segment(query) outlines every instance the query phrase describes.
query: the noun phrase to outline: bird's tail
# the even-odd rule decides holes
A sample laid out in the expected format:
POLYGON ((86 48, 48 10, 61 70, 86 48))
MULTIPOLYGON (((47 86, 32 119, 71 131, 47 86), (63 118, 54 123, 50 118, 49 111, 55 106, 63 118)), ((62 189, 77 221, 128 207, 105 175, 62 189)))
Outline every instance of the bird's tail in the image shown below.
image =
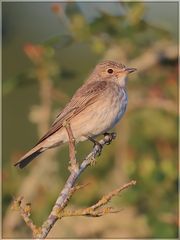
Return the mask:
POLYGON ((28 164, 35 158, 47 149, 39 146, 37 145, 33 148, 22 157, 19 161, 14 164, 14 166, 16 166, 20 168, 23 168, 28 164))

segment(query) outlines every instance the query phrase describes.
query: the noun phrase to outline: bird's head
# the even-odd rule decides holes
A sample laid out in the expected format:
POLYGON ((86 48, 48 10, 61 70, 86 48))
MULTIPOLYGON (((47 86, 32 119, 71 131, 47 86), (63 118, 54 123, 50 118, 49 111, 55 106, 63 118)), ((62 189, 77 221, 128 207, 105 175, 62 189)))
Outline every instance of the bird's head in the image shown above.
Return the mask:
POLYGON ((100 80, 104 81, 105 80, 110 81, 114 81, 118 83, 121 87, 125 87, 127 79, 128 74, 133 72, 136 71, 136 68, 131 68, 119 63, 117 63, 113 61, 104 61, 100 63, 99 63, 95 68, 89 79, 89 80, 93 81, 92 80, 98 81, 100 80))

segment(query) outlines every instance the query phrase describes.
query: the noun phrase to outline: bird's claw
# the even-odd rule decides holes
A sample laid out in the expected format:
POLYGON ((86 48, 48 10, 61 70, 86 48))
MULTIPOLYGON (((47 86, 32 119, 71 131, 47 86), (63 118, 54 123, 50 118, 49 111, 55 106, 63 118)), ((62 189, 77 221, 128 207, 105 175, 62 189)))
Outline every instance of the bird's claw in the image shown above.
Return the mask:
POLYGON ((116 138, 116 133, 114 132, 110 133, 104 133, 104 136, 107 141, 106 140, 106 145, 109 145, 110 144, 112 140, 116 138))
POLYGON ((90 160, 90 165, 93 166, 96 164, 96 160, 93 156, 90 160))
POLYGON ((102 151, 102 145, 98 142, 97 141, 94 145, 94 147, 93 147, 97 154, 97 156, 100 156, 102 151))
POLYGON ((97 156, 100 156, 102 149, 102 145, 97 141, 91 137, 89 135, 88 139, 92 142, 94 143, 93 150, 94 148, 94 152, 96 152, 97 156))

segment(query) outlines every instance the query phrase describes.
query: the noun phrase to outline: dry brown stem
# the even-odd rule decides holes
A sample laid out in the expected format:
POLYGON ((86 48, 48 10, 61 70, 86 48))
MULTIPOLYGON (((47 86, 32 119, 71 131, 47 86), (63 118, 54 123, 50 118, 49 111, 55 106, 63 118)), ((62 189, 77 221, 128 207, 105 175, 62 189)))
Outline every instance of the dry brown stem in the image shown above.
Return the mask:
MULTIPOLYGON (((63 189, 60 193, 52 210, 47 220, 43 223, 42 228, 41 234, 37 237, 40 238, 46 238, 46 237, 53 226, 58 219, 60 217, 58 217, 60 213, 66 206, 69 201, 70 197, 71 197, 74 190, 73 189, 76 181, 80 175, 92 162, 99 153, 99 150, 96 145, 95 145, 93 149, 89 155, 84 159, 80 166, 76 169, 72 169, 71 173, 65 184, 63 189)), ((105 144, 110 144, 113 139, 115 139, 116 134, 112 133, 110 134, 105 136, 104 139, 103 139, 98 142, 102 145, 102 149, 105 144)))
POLYGON ((90 209, 95 210, 98 208, 102 207, 103 206, 108 203, 111 199, 125 189, 136 184, 136 182, 137 181, 133 180, 132 181, 128 183, 123 185, 123 186, 116 189, 104 196, 100 199, 97 203, 90 207, 90 209))
POLYGON ((118 213, 122 210, 117 210, 111 207, 106 207, 106 206, 113 197, 118 195, 119 193, 127 188, 136 184, 136 181, 132 180, 132 181, 114 190, 106 195, 105 195, 95 204, 90 207, 84 209, 72 210, 65 210, 65 208, 70 198, 73 194, 76 191, 86 186, 87 186, 87 184, 79 185, 72 187, 69 191, 68 196, 62 207, 57 207, 57 205, 54 206, 52 211, 50 215, 51 216, 50 220, 48 216, 48 218, 41 227, 37 227, 30 218, 31 212, 31 208, 30 204, 25 204, 24 206, 22 202, 23 198, 24 197, 20 197, 16 199, 15 198, 11 208, 14 210, 19 211, 21 216, 28 227, 31 229, 33 237, 37 239, 44 239, 47 235, 55 223, 56 222, 50 222, 53 220, 52 216, 56 217, 56 220, 60 219, 64 217, 80 216, 99 217, 107 214, 114 213, 118 213))
POLYGON ((127 188, 136 184, 136 181, 132 180, 132 181, 128 183, 123 185, 123 186, 116 189, 104 196, 95 204, 90 207, 84 209, 74 210, 64 210, 59 214, 59 218, 65 217, 76 216, 86 216, 97 217, 110 213, 117 213, 121 210, 116 210, 111 207, 108 207, 100 208, 108 204, 113 197, 118 195, 119 193, 127 188))
POLYGON ((70 123, 65 122, 64 124, 63 124, 66 129, 66 130, 68 134, 69 142, 68 141, 69 145, 69 151, 70 165, 69 169, 70 171, 74 171, 78 170, 79 167, 77 162, 75 154, 76 154, 75 147, 75 138, 74 138, 70 124, 70 123))
POLYGON ((33 236, 36 236, 40 229, 35 225, 34 224, 32 220, 30 219, 31 211, 31 204, 27 203, 24 206, 22 202, 23 198, 24 197, 18 197, 16 200, 15 198, 12 204, 11 209, 14 210, 19 211, 20 214, 22 218, 28 227, 31 229, 33 236))
POLYGON ((59 218, 65 217, 80 216, 94 217, 98 217, 102 216, 106 214, 114 213, 118 213, 122 210, 114 210, 113 208, 109 207, 104 207, 106 208, 96 210, 92 210, 88 208, 86 209, 70 210, 66 210, 62 211, 59 215, 59 218))

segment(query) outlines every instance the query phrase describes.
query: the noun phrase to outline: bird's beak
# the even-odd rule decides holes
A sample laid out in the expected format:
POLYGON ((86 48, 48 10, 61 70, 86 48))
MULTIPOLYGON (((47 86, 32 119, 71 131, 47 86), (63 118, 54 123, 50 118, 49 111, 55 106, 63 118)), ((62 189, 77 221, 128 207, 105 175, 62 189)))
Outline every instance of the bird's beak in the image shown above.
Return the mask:
POLYGON ((138 69, 134 68, 126 67, 125 70, 126 72, 131 73, 137 70, 138 69))

